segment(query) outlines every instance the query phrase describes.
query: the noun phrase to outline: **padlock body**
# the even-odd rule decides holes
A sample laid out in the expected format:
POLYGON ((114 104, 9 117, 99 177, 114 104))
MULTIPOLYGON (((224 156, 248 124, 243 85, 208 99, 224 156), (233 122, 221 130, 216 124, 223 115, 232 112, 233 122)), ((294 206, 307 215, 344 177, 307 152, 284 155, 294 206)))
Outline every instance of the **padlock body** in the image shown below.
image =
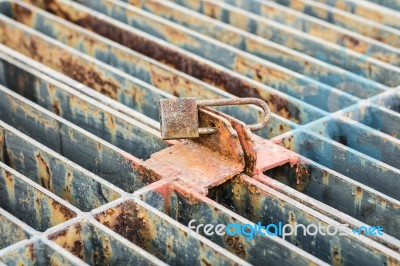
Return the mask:
POLYGON ((160 107, 160 112, 161 134, 162 139, 177 139, 194 138, 199 137, 199 131, 198 110, 197 103, 195 98, 170 98, 166 99, 162 99, 159 103, 160 107))

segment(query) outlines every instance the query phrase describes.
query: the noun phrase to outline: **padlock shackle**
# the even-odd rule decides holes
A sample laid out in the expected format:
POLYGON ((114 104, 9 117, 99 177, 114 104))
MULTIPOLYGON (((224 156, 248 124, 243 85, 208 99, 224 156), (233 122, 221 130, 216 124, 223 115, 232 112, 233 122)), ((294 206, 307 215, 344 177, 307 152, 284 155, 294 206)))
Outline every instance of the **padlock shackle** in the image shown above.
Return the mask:
POLYGON ((224 99, 202 100, 197 100, 197 106, 217 106, 238 105, 242 105, 253 104, 258 106, 262 108, 264 112, 264 117, 262 121, 256 124, 248 125, 247 125, 251 131, 255 131, 264 128, 267 124, 270 118, 271 112, 269 107, 267 103, 264 101, 260 99, 256 98, 233 98, 229 99, 224 99))

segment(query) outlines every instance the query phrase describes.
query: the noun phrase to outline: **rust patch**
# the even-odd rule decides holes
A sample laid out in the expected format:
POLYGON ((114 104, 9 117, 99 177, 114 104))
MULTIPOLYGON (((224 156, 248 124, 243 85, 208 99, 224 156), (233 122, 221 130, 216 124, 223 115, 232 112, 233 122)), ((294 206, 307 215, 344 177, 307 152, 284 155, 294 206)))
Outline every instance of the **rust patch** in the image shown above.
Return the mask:
POLYGON ((183 186, 180 184, 176 184, 174 185, 175 193, 176 193, 182 196, 187 202, 194 203, 198 203, 199 201, 204 202, 205 202, 209 199, 207 197, 192 190, 188 190, 183 186))
POLYGON ((73 175, 69 172, 67 172, 65 180, 65 187, 63 189, 64 193, 63 194, 63 198, 69 202, 71 203, 75 201, 73 201, 72 192, 72 185, 73 175))
POLYGON ((45 188, 49 190, 51 190, 52 186, 52 181, 51 183, 52 175, 50 169, 47 163, 43 158, 40 153, 38 154, 36 154, 35 157, 37 162, 38 172, 38 176, 40 180, 40 184, 45 188))
MULTIPOLYGON (((23 53, 25 54, 32 57, 32 58, 37 60, 40 62, 44 62, 44 58, 42 55, 41 51, 39 51, 38 45, 36 39, 32 37, 30 38, 26 38, 20 41, 19 44, 19 46, 22 42, 22 46, 25 50, 26 48, 27 53, 23 53)), ((23 38, 23 35, 20 37, 23 38)))
POLYGON ((92 66, 87 66, 78 61, 74 59, 69 55, 64 58, 59 58, 61 69, 64 74, 82 83, 89 87, 94 89, 107 96, 113 99, 117 99, 119 87, 115 82, 107 80, 101 76, 101 74, 92 66))
POLYGON ((294 225, 296 221, 295 216, 293 211, 290 211, 289 214, 289 221, 291 225, 294 225))
POLYGON ((201 258, 201 265, 209 266, 213 265, 212 264, 208 262, 203 258, 202 260, 201 258))
MULTIPOLYGON (((271 107, 272 108, 270 109, 279 114, 283 117, 287 119, 293 118, 292 116, 289 108, 289 104, 288 100, 285 99, 276 95, 271 95, 269 101, 266 102, 269 103, 271 107)), ((295 113, 298 114, 294 117, 299 120, 299 115, 298 117, 299 110, 297 109, 295 113)))
POLYGON ((73 245, 72 249, 70 251, 76 256, 81 257, 81 255, 83 252, 83 246, 81 241, 80 240, 76 240, 73 245))
POLYGON ((22 6, 15 3, 10 4, 12 5, 13 12, 13 18, 14 18, 20 21, 21 19, 24 20, 27 18, 27 19, 31 19, 32 15, 32 11, 22 6))
POLYGON ((399 261, 394 258, 390 257, 388 257, 387 260, 387 266, 397 266, 399 265, 399 261))
POLYGON ((52 4, 47 4, 46 9, 51 12, 68 20, 73 23, 92 31, 100 35, 123 45, 129 48, 173 67, 178 70, 211 84, 233 94, 240 97, 255 97, 260 98, 260 94, 257 87, 249 84, 240 79, 225 72, 212 67, 184 54, 158 44, 150 40, 118 27, 95 17, 89 15, 79 18, 75 18, 69 13, 73 10, 62 10, 52 1, 45 1, 52 4))
POLYGON ((357 203, 361 203, 363 194, 363 189, 361 187, 357 186, 355 189, 354 193, 353 193, 355 197, 355 202, 357 203))
POLYGON ((116 218, 116 223, 114 227, 115 231, 119 234, 123 236, 132 242, 142 247, 145 247, 146 231, 148 230, 143 219, 139 217, 139 210, 134 207, 130 208, 125 206, 120 214, 116 218))
MULTIPOLYGON (((352 50, 363 54, 368 50, 368 46, 369 46, 366 42, 362 41, 361 42, 352 36, 346 35, 345 35, 341 37, 342 43, 343 41, 343 46, 347 47, 347 48, 352 50)), ((382 57, 382 61, 387 61, 387 59, 383 58, 382 57)))
POLYGON ((68 220, 74 217, 76 217, 76 213, 66 207, 60 203, 54 200, 52 200, 51 205, 53 209, 52 215, 51 216, 52 224, 55 225, 68 220))
POLYGON ((6 180, 7 186, 9 186, 13 188, 14 181, 13 176, 10 172, 6 171, 4 171, 6 180))
POLYGON ((52 103, 52 109, 55 114, 59 116, 61 115, 61 109, 59 100, 54 100, 52 103))
POLYGON ((242 258, 245 258, 246 256, 246 252, 242 243, 237 235, 233 236, 227 236, 226 240, 225 240, 228 245, 236 255, 242 258))
POLYGON ((139 210, 139 209, 133 202, 129 201, 129 202, 124 203, 113 209, 106 210, 106 211, 94 216, 100 222, 140 247, 145 248, 149 246, 150 237, 151 235, 149 226, 144 213, 139 210))
POLYGON ((171 205, 170 207, 171 202, 170 198, 173 192, 175 191, 174 186, 172 183, 168 183, 164 185, 153 190, 156 192, 164 196, 164 206, 166 214, 170 215, 171 205))
POLYGON ((304 177, 309 177, 310 175, 309 171, 307 167, 308 166, 306 166, 302 164, 298 164, 295 171, 296 175, 296 184, 298 185, 304 182, 304 177))
POLYGON ((48 240, 51 240, 62 246, 64 248, 68 250, 76 256, 80 258, 83 258, 83 246, 81 233, 82 229, 82 225, 80 224, 76 224, 74 225, 69 227, 65 229, 50 235, 48 240))
POLYGON ((342 257, 340 253, 340 251, 338 247, 333 247, 331 253, 332 251, 332 264, 335 265, 342 265, 343 258, 342 257))
MULTIPOLYGON (((254 97, 266 100, 270 104, 273 111, 277 112, 282 116, 295 122, 299 121, 299 115, 300 111, 296 106, 291 106, 293 110, 290 113, 288 101, 277 95, 270 95, 263 97, 261 94, 262 89, 258 86, 242 80, 241 78, 211 66, 192 57, 159 44, 153 41, 105 21, 99 18, 94 17, 79 10, 80 16, 75 15, 71 8, 60 11, 60 7, 55 7, 53 1, 47 1, 53 4, 47 6, 47 10, 60 16, 76 24, 111 40, 121 44, 133 50, 173 67, 178 70, 239 97, 254 97)), ((111 91, 107 90, 101 93, 109 95, 111 91)), ((179 95, 178 91, 169 91, 175 95, 179 95)), ((79 75, 78 76, 73 78, 79 80, 79 75)), ((85 74, 85 71, 78 71, 85 74)), ((101 87, 96 89, 101 90, 101 87)))
POLYGON ((202 135, 198 138, 179 143, 153 154, 150 159, 146 160, 142 166, 158 175, 167 180, 186 183, 187 186, 195 189, 202 194, 207 194, 207 189, 221 184, 227 180, 242 172, 244 168, 244 153, 239 141, 237 133, 232 127, 228 120, 223 117, 216 111, 212 111, 206 108, 201 108, 199 114, 200 127, 214 127, 218 129, 216 133, 211 135, 202 135))

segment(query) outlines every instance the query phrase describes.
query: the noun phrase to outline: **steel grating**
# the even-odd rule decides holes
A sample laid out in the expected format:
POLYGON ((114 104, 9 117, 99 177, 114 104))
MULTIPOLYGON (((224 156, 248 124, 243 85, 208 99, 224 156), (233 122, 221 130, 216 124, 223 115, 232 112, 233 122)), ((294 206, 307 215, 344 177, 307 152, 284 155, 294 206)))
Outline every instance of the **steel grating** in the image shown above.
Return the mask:
POLYGON ((400 0, 250 0, 97 0, 0 0, 0 265, 166 265, 326 265, 400 265, 400 0), (195 97, 199 99, 254 97, 265 100, 273 112, 266 128, 251 136, 237 119, 251 125, 263 116, 255 106, 218 107, 225 115, 209 108, 200 111, 201 122, 220 129, 215 136, 188 143, 177 140, 161 140, 158 100, 172 97, 195 97), (256 236, 248 242, 245 236, 212 235, 188 233, 188 224, 193 219, 204 224, 248 224, 267 223, 340 225, 348 223, 347 235, 292 235, 288 238, 256 236), (353 234, 350 230, 377 224, 384 228, 384 235, 353 234), (255 143, 254 149, 243 144, 255 143))

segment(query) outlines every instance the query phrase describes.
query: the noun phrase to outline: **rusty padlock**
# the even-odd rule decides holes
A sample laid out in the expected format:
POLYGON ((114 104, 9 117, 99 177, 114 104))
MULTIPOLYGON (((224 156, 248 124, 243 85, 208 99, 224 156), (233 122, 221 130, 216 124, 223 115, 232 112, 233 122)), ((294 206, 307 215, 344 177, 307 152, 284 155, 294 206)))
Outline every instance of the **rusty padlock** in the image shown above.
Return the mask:
POLYGON ((261 107, 264 112, 264 119, 259 123, 248 126, 251 131, 259 130, 265 127, 269 120, 270 116, 270 108, 263 100, 256 98, 239 98, 227 99, 205 100, 198 100, 191 98, 173 98, 163 99, 159 101, 160 111, 160 119, 161 139, 176 139, 197 138, 201 134, 211 134, 216 132, 216 128, 199 128, 199 123, 198 108, 202 106, 217 106, 234 105, 253 104, 261 107))

